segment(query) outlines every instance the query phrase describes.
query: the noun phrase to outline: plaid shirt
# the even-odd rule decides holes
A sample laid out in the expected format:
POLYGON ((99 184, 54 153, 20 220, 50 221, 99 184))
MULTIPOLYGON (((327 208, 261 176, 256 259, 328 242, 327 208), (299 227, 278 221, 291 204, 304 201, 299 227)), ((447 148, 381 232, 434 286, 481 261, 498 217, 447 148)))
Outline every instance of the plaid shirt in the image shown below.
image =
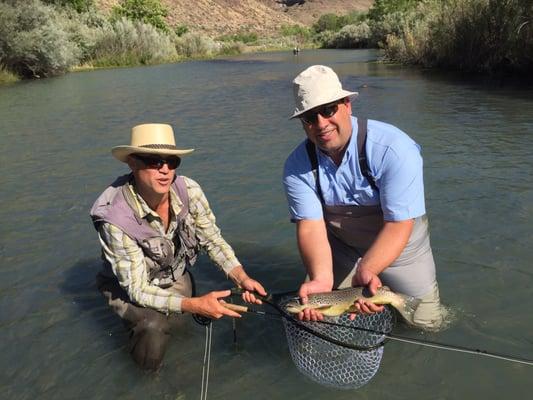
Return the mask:
MULTIPOLYGON (((140 246, 120 229, 109 223, 104 223, 99 229, 99 237, 103 252, 122 288, 124 288, 132 301, 141 306, 152 308, 167 314, 171 312, 181 312, 181 301, 183 297, 175 291, 161 288, 149 282, 148 273, 144 258, 145 256, 140 246)), ((196 182, 191 179, 184 177, 189 197, 189 211, 186 222, 195 228, 195 232, 201 248, 205 250, 213 262, 228 275, 231 270, 240 264, 229 244, 224 240, 215 222, 215 217, 201 188, 196 182)), ((163 236, 172 239, 178 226, 176 217, 179 213, 183 204, 171 187, 170 194, 171 215, 169 227, 166 233, 161 219, 136 192, 133 185, 128 184, 128 188, 134 195, 138 214, 147 220, 152 227, 163 236)), ((185 259, 180 262, 185 263, 185 259)))

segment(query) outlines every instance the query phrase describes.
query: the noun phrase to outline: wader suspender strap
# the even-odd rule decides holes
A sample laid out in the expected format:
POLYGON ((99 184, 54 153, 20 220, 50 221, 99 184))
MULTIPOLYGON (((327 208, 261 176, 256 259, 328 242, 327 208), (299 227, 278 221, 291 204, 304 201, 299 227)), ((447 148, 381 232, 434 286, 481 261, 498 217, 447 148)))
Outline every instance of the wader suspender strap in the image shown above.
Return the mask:
POLYGON ((358 131, 357 142, 359 159, 358 160, 362 175, 367 179, 370 185, 374 190, 380 192, 376 185, 374 177, 371 175, 366 152, 366 146, 367 132, 368 120, 365 118, 358 118, 358 131))
POLYGON ((312 172, 314 176, 316 182, 316 186, 317 194, 319 198, 322 205, 326 204, 323 197, 319 180, 318 167, 318 161, 317 157, 316 150, 314 143, 307 139, 306 143, 306 147, 307 153, 311 163, 312 168, 312 172))
MULTIPOLYGON (((357 143, 359 159, 358 157, 359 164, 362 174, 368 181, 371 186, 374 190, 379 191, 375 183, 375 179, 370 173, 366 151, 367 126, 368 120, 365 118, 358 118, 358 128, 357 143)), ((307 138, 306 145, 306 150, 312 166, 312 172, 315 178, 318 197, 323 205, 325 204, 320 185, 318 170, 318 162, 315 145, 307 138)))

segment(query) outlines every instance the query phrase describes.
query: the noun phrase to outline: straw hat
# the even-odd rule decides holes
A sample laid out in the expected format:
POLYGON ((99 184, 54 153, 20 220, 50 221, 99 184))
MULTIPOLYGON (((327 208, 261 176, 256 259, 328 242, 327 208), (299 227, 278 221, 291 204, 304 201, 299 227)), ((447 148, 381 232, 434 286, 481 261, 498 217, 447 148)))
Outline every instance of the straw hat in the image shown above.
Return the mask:
POLYGON ((164 124, 141 124, 132 128, 131 139, 131 145, 116 146, 112 148, 112 153, 114 157, 123 162, 127 162, 127 157, 131 154, 138 153, 147 154, 170 155, 183 156, 191 153, 195 149, 179 149, 176 147, 173 129, 170 125, 164 124))
POLYGON ((337 75, 331 68, 321 65, 314 65, 301 72, 293 81, 293 88, 296 108, 290 119, 297 117, 309 110, 319 106, 333 102, 349 96, 356 96, 359 92, 352 92, 344 90, 337 75))

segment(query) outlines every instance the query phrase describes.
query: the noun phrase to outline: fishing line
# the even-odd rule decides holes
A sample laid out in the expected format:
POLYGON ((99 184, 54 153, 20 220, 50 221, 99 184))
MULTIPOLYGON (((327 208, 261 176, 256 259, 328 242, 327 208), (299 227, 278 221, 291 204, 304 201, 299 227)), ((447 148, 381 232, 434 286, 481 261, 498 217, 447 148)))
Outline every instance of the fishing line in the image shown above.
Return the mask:
MULTIPOLYGON (((315 323, 366 332, 383 336, 387 339, 400 342, 451 351, 482 356, 533 366, 533 360, 489 351, 427 340, 413 338, 368 328, 354 326, 350 326, 329 321, 315 321, 315 323)), ((280 319, 285 319, 296 324, 310 333, 332 343, 345 347, 352 348, 356 347, 357 350, 370 350, 384 344, 383 342, 376 346, 365 347, 348 345, 345 343, 328 337, 324 337, 312 329, 301 323, 275 303, 273 299, 274 295, 270 295, 266 297, 262 297, 255 295, 263 301, 277 310, 279 314, 277 314, 280 319)), ((267 313, 252 309, 248 309, 247 313, 258 315, 277 315, 274 313, 267 313)), ((232 290, 232 294, 239 294, 240 290, 232 290)), ((295 292, 289 292, 280 295, 293 294, 295 292)), ((274 296, 281 297, 278 294, 274 296)))
POLYGON ((529 365, 533 365, 533 360, 501 354, 479 349, 474 349, 462 346, 448 344, 434 341, 419 339, 388 333, 366 328, 349 326, 328 321, 316 321, 319 323, 350 329, 354 329, 371 333, 384 335, 388 339, 396 341, 419 345, 429 347, 447 350, 485 356, 529 365))
POLYGON ((212 329, 213 323, 205 324, 206 333, 206 337, 204 354, 202 372, 201 395, 200 400, 207 400, 207 395, 209 379, 209 374, 211 354, 212 338, 212 329))

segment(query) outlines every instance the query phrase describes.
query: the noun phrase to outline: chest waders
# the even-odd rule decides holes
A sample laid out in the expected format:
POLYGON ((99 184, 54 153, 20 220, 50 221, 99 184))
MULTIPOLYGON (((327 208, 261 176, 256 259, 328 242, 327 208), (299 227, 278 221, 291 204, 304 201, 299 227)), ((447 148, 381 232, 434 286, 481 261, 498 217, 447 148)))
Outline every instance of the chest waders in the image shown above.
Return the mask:
MULTIPOLYGON (((185 183, 182 177, 177 176, 172 186, 183 206, 177 218, 178 225, 172 239, 163 236, 150 226, 148 222, 136 214, 131 194, 126 184, 131 181, 131 175, 125 175, 118 178, 97 200, 91 210, 91 216, 97 230, 101 223, 108 222, 120 228, 129 236, 136 241, 143 251, 148 272, 150 283, 185 297, 194 296, 194 282, 185 265, 191 265, 195 262, 198 249, 198 245, 193 228, 185 221, 189 211, 189 200, 185 183)), ((161 365, 170 335, 170 328, 182 326, 184 322, 182 316, 174 314, 166 315, 156 310, 140 306, 132 302, 125 290, 120 286, 108 262, 104 258, 104 269, 97 276, 97 287, 107 300, 108 304, 121 319, 130 332, 129 351, 136 363, 146 369, 157 370, 161 365)))
MULTIPOLYGON (((384 223, 382 210, 380 205, 367 206, 351 205, 332 206, 325 204, 321 189, 318 168, 318 161, 314 144, 308 140, 306 146, 311 163, 316 182, 316 190, 321 202, 329 240, 333 255, 334 283, 334 288, 351 286, 351 279, 355 273, 357 260, 364 255, 376 238, 384 223)), ((435 266, 430 245, 427 219, 425 215, 415 219, 413 231, 406 246, 399 257, 386 269, 379 275, 383 284, 389 286, 392 290, 420 298, 433 291, 436 284, 435 266)), ((357 141, 359 164, 362 173, 374 190, 379 191, 374 179, 370 172, 366 152, 367 120, 358 117, 357 141)))

